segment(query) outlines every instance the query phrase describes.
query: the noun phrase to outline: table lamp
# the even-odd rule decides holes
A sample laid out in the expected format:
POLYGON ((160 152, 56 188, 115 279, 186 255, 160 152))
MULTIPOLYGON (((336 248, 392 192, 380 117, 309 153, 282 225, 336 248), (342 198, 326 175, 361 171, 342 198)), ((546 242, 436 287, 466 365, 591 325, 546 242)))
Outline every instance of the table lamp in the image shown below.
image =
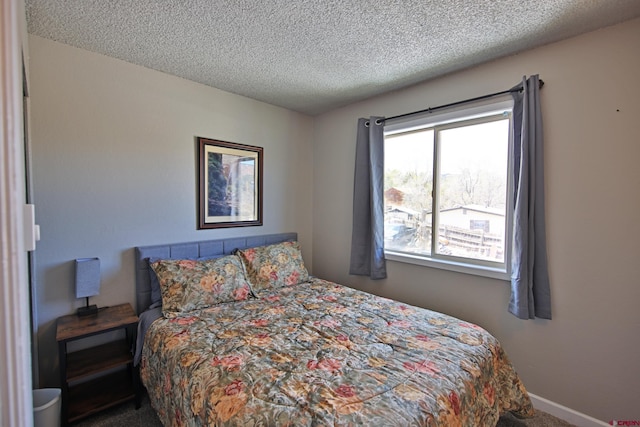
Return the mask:
POLYGON ((76 294, 76 298, 86 298, 86 306, 78 308, 77 313, 78 316, 85 316, 97 314, 98 310, 97 305, 89 305, 89 297, 98 295, 100 288, 100 262, 99 258, 81 258, 75 260, 75 266, 76 278, 75 282, 76 294))

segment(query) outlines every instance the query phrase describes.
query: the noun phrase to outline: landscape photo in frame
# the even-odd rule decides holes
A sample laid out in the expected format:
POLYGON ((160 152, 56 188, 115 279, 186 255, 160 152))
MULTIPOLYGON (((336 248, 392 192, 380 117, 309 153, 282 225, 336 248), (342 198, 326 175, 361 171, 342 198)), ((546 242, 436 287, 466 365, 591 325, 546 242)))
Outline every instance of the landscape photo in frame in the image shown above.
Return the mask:
POLYGON ((198 137, 198 163, 199 167, 198 182, 199 189, 198 212, 198 228, 203 229, 262 225, 262 188, 263 148, 260 147, 198 137))

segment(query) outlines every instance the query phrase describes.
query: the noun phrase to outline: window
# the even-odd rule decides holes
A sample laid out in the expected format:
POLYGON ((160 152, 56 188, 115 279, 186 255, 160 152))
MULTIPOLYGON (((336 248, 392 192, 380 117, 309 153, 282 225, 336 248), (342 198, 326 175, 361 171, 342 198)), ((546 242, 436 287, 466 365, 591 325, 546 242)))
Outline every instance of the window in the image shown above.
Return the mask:
POLYGON ((384 222, 385 254, 390 259, 506 279, 509 268, 511 213, 507 207, 512 202, 510 177, 512 136, 511 100, 505 100, 459 110, 385 125, 384 222))

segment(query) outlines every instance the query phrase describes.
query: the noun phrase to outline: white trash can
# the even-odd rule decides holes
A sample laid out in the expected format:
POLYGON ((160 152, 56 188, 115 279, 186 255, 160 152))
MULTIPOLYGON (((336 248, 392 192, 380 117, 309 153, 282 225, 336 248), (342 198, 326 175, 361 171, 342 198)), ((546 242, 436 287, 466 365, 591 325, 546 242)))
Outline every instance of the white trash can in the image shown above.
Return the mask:
POLYGON ((61 389, 53 388, 46 388, 33 390, 33 407, 34 427, 60 427, 61 398, 61 389))

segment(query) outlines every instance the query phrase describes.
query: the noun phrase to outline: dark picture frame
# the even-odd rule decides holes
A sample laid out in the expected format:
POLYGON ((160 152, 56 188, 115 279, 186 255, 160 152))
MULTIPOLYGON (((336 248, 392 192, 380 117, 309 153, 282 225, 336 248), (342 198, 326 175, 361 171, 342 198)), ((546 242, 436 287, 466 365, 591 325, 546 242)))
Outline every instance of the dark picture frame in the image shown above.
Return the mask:
POLYGON ((198 148, 198 186, 199 190, 198 203, 198 229, 207 229, 250 226, 261 226, 263 210, 263 147, 253 146, 205 138, 197 136, 198 148))

